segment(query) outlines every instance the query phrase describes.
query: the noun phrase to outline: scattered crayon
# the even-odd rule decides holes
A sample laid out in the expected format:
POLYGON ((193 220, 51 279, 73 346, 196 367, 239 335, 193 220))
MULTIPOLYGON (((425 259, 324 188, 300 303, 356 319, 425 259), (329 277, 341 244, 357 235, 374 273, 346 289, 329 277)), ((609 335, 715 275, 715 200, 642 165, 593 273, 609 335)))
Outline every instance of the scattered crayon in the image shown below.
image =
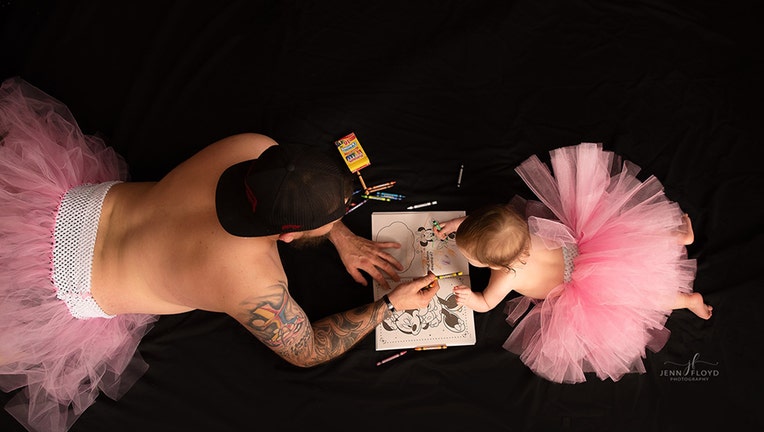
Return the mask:
POLYGON ((406 349, 396 354, 377 362, 376 365, 379 366, 383 364, 398 358, 407 353, 406 349))
POLYGON ((428 202, 417 204, 410 206, 407 207, 408 210, 416 209, 420 208, 437 204, 437 201, 432 201, 428 202))

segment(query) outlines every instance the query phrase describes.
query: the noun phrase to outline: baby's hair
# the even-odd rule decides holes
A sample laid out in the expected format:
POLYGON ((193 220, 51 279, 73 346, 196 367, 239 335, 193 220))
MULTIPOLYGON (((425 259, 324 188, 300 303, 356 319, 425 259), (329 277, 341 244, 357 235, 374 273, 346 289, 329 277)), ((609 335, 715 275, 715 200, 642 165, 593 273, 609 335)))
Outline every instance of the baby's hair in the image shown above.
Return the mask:
POLYGON ((524 218, 508 205, 493 204, 473 211, 460 225, 456 233, 456 241, 457 245, 478 261, 489 266, 503 267, 509 271, 512 263, 519 259, 522 263, 523 258, 527 256, 530 244, 530 236, 527 223, 524 218))

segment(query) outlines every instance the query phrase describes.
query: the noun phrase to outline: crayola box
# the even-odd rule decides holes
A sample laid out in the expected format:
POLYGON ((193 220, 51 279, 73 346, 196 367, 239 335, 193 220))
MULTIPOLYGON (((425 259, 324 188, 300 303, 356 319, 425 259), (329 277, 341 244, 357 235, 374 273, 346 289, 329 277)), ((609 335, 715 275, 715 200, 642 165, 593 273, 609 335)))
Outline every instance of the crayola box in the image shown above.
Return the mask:
POLYGON ((354 133, 351 133, 336 141, 335 143, 345 162, 352 173, 355 173, 361 169, 370 165, 370 161, 360 144, 359 140, 354 133))

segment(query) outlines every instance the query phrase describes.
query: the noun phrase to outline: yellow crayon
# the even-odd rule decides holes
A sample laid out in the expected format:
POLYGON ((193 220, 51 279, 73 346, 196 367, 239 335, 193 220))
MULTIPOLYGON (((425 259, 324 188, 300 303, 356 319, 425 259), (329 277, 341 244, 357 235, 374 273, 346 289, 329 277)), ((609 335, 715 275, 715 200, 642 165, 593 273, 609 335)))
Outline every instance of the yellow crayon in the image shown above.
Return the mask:
POLYGON ((415 351, 432 350, 436 350, 447 349, 447 345, 443 344, 440 345, 422 346, 415 347, 415 351))
POLYGON ((369 199, 383 201, 391 201, 391 199, 390 198, 373 195, 368 195, 364 194, 360 196, 365 199, 369 199))
POLYGON ((360 171, 355 172, 357 173, 359 179, 363 189, 364 189, 365 192, 367 189, 367 187, 363 178, 360 172, 360 171))
MULTIPOLYGON (((436 275, 436 279, 439 280, 441 279, 455 277, 460 276, 464 273, 461 271, 457 271, 459 272, 455 272, 447 274, 440 275, 436 275)), ((428 283, 428 287, 432 289, 433 285, 431 282, 429 285, 428 283)))

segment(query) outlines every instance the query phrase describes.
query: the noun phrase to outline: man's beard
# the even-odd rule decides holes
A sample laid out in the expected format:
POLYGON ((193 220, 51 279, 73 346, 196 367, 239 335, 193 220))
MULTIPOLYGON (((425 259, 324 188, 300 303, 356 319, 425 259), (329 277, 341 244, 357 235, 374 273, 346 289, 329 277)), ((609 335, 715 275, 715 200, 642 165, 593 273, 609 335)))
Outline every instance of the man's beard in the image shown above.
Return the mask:
POLYGON ((290 245, 297 249, 303 249, 312 248, 320 245, 324 243, 328 238, 328 234, 323 235, 311 237, 304 237, 297 239, 293 240, 290 245))

